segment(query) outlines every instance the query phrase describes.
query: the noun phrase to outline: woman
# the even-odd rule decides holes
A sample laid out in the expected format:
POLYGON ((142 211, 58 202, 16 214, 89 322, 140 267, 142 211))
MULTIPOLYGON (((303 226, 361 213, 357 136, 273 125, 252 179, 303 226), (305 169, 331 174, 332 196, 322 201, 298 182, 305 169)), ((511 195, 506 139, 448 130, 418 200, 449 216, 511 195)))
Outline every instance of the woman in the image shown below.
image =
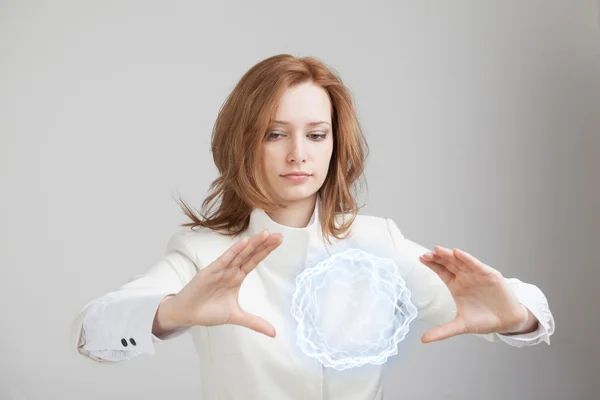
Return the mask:
POLYGON ((220 174, 203 204, 203 218, 196 216, 184 202, 183 210, 193 221, 169 240, 166 256, 142 275, 137 275, 117 290, 90 301, 79 313, 73 325, 73 340, 78 354, 96 362, 113 363, 153 351, 153 343, 191 333, 201 361, 201 386, 205 399, 380 399, 383 395, 381 364, 374 363, 341 371, 329 368, 298 346, 298 321, 290 316, 298 275, 342 246, 368 250, 369 254, 394 260, 420 318, 438 326, 423 334, 423 344, 469 332, 518 347, 548 342, 555 324, 544 295, 536 286, 503 277, 500 272, 461 250, 437 246, 431 251, 405 238, 392 219, 357 215, 358 208, 353 192, 362 173, 368 149, 360 128, 350 94, 338 76, 315 58, 278 55, 259 62, 244 75, 220 110, 212 135, 212 152, 220 174))

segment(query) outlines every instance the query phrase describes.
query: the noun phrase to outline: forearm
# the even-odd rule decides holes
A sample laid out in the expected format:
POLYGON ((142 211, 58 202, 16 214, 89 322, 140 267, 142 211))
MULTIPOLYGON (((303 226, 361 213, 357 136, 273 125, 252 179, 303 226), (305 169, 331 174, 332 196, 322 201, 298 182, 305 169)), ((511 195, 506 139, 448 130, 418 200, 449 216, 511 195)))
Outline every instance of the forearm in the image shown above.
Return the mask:
POLYGON ((176 330, 184 327, 182 324, 178 323, 174 320, 171 306, 172 304, 171 300, 176 295, 168 295, 161 301, 157 310, 153 323, 152 329, 152 333, 159 338, 161 338, 167 335, 176 330))

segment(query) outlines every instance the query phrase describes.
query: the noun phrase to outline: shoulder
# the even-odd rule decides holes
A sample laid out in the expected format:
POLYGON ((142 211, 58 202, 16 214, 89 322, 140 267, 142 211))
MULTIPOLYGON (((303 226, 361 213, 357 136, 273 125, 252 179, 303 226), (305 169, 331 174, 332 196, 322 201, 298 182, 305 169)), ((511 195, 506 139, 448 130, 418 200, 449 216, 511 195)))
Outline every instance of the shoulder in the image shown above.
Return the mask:
POLYGON ((189 227, 181 227, 171 234, 166 247, 166 253, 178 251, 186 255, 190 258, 198 265, 200 260, 198 256, 198 250, 202 249, 204 255, 208 249, 217 249, 222 252, 222 248, 229 248, 235 239, 231 236, 223 234, 205 227, 198 227, 193 230, 189 227))
POLYGON ((430 250, 425 247, 407 238, 392 218, 367 215, 358 215, 353 223, 353 233, 348 244, 361 248, 366 251, 396 260, 399 264, 408 266, 413 265, 420 255, 430 250))
MULTIPOLYGON (((402 240, 404 237, 394 220, 390 218, 378 216, 358 214, 354 220, 351 227, 352 231, 352 238, 361 242, 369 242, 375 240, 389 242, 390 244, 402 240)), ((349 220, 351 218, 351 214, 339 214, 337 217, 337 223, 341 223, 345 220, 349 220)))
MULTIPOLYGON (((352 224, 352 228, 360 231, 383 232, 388 232, 391 234, 395 231, 399 231, 397 224, 391 218, 369 215, 358 214, 352 224)), ((351 214, 345 213, 347 214, 339 214, 336 218, 337 223, 340 224, 345 220, 349 220, 351 218, 351 214)))

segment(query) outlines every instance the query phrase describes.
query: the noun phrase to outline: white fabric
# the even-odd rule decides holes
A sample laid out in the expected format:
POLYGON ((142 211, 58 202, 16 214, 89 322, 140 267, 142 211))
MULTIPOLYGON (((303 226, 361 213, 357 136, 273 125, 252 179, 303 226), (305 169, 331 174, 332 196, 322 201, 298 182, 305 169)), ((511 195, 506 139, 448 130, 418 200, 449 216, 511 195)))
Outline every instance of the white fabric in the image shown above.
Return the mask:
MULTIPOLYGON (((451 321, 456 313, 456 306, 447 287, 433 271, 419 261, 419 256, 430 250, 405 238, 392 219, 358 215, 354 222, 352 234, 344 240, 333 240, 332 246, 323 242, 318 214, 319 201, 307 228, 295 228, 278 225, 263 210, 253 209, 249 229, 240 237, 235 239, 204 229, 176 232, 169 241, 165 256, 143 274, 136 275, 118 289, 90 301, 76 316, 72 329, 72 342, 78 354, 93 362, 109 364, 130 359, 141 354, 154 354, 154 343, 174 338, 186 333, 191 333, 201 364, 201 387, 205 399, 327 399, 338 398, 362 400, 383 398, 382 366, 369 365, 340 372, 326 368, 318 361, 305 355, 296 344, 295 322, 290 315, 290 306, 295 287, 295 278, 307 265, 327 256, 336 248, 356 247, 380 256, 393 258, 400 267, 402 275, 412 294, 411 299, 418 310, 418 318, 435 326, 451 321), (166 295, 178 293, 195 275, 198 270, 210 264, 234 243, 244 237, 250 237, 265 229, 283 234, 283 241, 245 280, 240 290, 239 303, 246 311, 259 315, 274 325, 278 332, 274 339, 242 327, 233 325, 187 327, 160 339, 151 333, 152 325, 160 300, 166 295), (121 342, 122 338, 128 342, 126 348, 121 342)), ((555 326, 546 298, 539 288, 514 278, 506 278, 509 286, 519 301, 529 309, 540 322, 537 330, 528 334, 514 335, 489 334, 480 336, 492 342, 501 341, 515 347, 531 346, 545 341, 549 346, 555 326)))

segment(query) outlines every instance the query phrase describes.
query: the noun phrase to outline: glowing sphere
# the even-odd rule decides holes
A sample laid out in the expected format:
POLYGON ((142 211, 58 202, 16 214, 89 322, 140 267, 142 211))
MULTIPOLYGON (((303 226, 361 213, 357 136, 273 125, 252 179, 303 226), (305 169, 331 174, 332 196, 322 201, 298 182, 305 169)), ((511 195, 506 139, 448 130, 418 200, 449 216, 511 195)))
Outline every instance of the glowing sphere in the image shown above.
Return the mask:
POLYGON ((298 323, 297 330, 297 343, 305 354, 319 360, 324 366, 342 370, 367 364, 383 364, 389 357, 398 353, 398 343, 404 339, 409 330, 409 324, 417 315, 417 310, 410 300, 411 294, 392 259, 378 257, 359 249, 352 248, 335 254, 311 267, 304 270, 296 279, 296 289, 292 299, 291 314, 298 323))

